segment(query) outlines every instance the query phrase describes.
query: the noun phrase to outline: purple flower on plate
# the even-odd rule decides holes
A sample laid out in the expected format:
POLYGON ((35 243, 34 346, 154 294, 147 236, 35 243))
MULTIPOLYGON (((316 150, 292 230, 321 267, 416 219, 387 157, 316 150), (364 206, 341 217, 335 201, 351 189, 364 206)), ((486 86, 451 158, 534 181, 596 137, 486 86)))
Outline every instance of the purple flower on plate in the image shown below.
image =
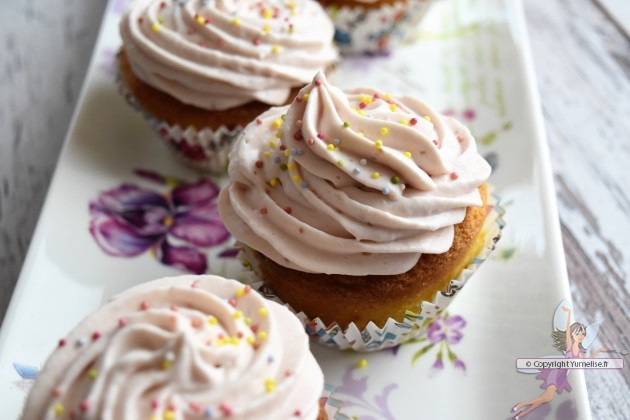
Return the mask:
POLYGON ((463 337, 462 330, 466 325, 466 322, 462 316, 457 315, 449 316, 447 312, 440 314, 432 320, 427 329, 425 334, 411 341, 417 343, 422 343, 422 346, 413 354, 411 362, 412 366, 425 355, 437 350, 436 359, 431 368, 428 376, 432 377, 444 370, 445 364, 445 357, 457 369, 466 372, 466 365, 456 354, 450 347, 459 343, 463 337))
POLYGON ((134 257, 149 251, 162 263, 190 272, 199 274, 205 272, 207 268, 206 256, 198 249, 212 247, 222 243, 229 238, 229 234, 220 220, 215 201, 219 192, 219 187, 209 180, 202 180, 192 183, 188 183, 147 171, 137 171, 136 173, 146 179, 168 187, 164 193, 130 184, 123 184, 116 188, 104 192, 94 201, 90 202, 90 232, 101 249, 109 255, 120 257, 134 257))
POLYGON ((446 341, 449 345, 453 345, 459 343, 463 336, 461 329, 465 327, 466 322, 459 314, 454 316, 451 316, 445 319, 436 318, 428 327, 427 334, 430 341, 435 344, 441 341, 446 341))

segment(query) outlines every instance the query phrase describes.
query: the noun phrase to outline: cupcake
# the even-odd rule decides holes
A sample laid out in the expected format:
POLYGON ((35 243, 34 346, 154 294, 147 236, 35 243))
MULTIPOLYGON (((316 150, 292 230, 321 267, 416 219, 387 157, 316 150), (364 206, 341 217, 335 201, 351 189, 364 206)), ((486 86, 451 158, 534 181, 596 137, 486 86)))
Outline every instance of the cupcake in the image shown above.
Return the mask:
POLYGON ((155 419, 231 418, 242 419, 318 418, 320 409, 319 399, 323 388, 323 373, 309 350, 308 338, 298 320, 285 308, 264 298, 236 281, 207 275, 165 278, 134 287, 122 293, 81 322, 60 344, 49 358, 28 396, 22 419, 62 418, 155 419))
POLYGON ((364 54, 379 55, 390 53, 400 43, 412 39, 416 32, 420 21, 428 9, 433 0, 318 0, 328 13, 335 25, 335 40, 341 53, 348 55, 364 54))
POLYGON ((120 29, 123 45, 119 55, 119 85, 122 93, 135 108, 141 111, 159 133, 184 161, 201 170, 217 172, 225 170, 229 148, 244 126, 270 107, 284 104, 294 96, 299 88, 308 83, 315 71, 331 69, 337 59, 337 52, 332 43, 334 28, 322 8, 314 0, 294 0, 283 2, 268 0, 215 1, 193 0, 135 0, 122 18, 120 29))
POLYGON ((381 348, 411 338, 444 306, 443 296, 452 296, 474 269, 497 236, 497 229, 486 225, 497 218, 487 216, 490 208, 487 181, 491 168, 477 152, 475 142, 468 129, 454 119, 441 115, 419 100, 408 97, 394 97, 374 89, 366 88, 344 92, 330 85, 321 73, 310 84, 303 88, 290 106, 272 108, 248 126, 232 152, 228 171, 232 182, 219 195, 219 210, 226 227, 243 244, 256 271, 279 298, 303 316, 312 333, 324 340, 339 341, 338 333, 350 330, 364 333, 344 343, 360 350, 381 348), (388 322, 404 329, 386 343, 380 335, 388 322), (382 329, 372 334, 365 331, 366 327, 382 329))

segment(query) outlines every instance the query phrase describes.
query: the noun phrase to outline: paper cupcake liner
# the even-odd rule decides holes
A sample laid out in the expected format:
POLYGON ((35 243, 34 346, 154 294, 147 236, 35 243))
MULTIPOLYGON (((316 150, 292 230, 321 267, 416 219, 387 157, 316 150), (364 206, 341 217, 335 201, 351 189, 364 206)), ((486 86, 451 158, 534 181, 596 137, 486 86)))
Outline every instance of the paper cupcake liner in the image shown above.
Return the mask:
POLYGON ((171 125, 164 121, 158 119, 146 111, 127 88, 119 74, 116 81, 120 93, 131 107, 138 111, 176 155, 178 159, 188 166, 201 172, 212 173, 223 173, 227 170, 228 156, 233 144, 243 131, 243 127, 229 128, 223 125, 215 129, 207 127, 198 130, 191 126, 184 128, 178 125, 171 125))
POLYGON ((398 2, 375 8, 350 7, 342 6, 327 6, 326 10, 335 26, 335 34, 334 38, 341 53, 346 55, 369 54, 388 54, 398 44, 404 40, 411 39, 411 35, 417 28, 419 22, 428 9, 433 0, 409 0, 405 2, 398 2))
POLYGON ((424 333, 432 320, 451 303, 454 297, 487 258, 494 249, 496 242, 500 239, 502 230, 505 225, 503 218, 505 211, 499 204, 500 198, 491 194, 488 206, 489 211, 483 227, 486 233, 484 246, 482 250, 460 274, 457 278, 451 280, 445 291, 438 292, 432 302, 424 301, 420 303, 421 313, 417 314, 408 310, 402 323, 390 317, 382 328, 371 322, 361 331, 353 322, 345 331, 335 323, 328 325, 324 324, 320 318, 311 319, 304 313, 293 310, 291 306, 280 300, 267 285, 260 280, 261 276, 255 263, 256 259, 253 250, 243 246, 243 264, 252 271, 251 283, 253 287, 257 289, 262 295, 286 306, 294 312, 304 325, 307 333, 321 344, 342 350, 351 349, 360 352, 376 351, 395 346, 417 337, 424 333))

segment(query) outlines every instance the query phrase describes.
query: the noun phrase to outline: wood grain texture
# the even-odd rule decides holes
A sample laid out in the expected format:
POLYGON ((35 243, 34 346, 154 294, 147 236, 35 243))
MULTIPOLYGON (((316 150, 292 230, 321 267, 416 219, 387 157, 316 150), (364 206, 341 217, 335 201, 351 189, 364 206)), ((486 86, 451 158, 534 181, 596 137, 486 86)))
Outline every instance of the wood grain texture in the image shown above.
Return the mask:
MULTIPOLYGON (((525 4, 550 148, 566 257, 576 318, 583 323, 603 320, 596 342, 590 350, 603 346, 613 349, 630 350, 630 281, 630 187, 628 181, 630 154, 630 43, 625 33, 610 21, 610 17, 592 0, 575 0, 570 2, 531 0, 525 4)), ((630 411, 630 368, 619 371, 585 371, 593 418, 628 418, 630 411)))
MULTIPOLYGON (((526 12, 548 134, 559 205, 559 210, 576 317, 584 322, 603 320, 600 336, 601 346, 630 350, 629 336, 630 288, 627 278, 630 268, 630 189, 627 175, 630 156, 630 42, 595 0, 525 0, 526 12)), ((105 4, 78 0, 17 0, 0 4, 0 132, 2 136, 0 143, 0 321, 3 316, 29 244, 83 79, 105 4)), ((630 410, 630 368, 620 372, 586 372, 593 418, 626 418, 630 410)))
POLYGON ((68 126, 87 67, 106 1, 90 2, 80 0, 48 1, 32 1, 21 0, 0 3, 0 125, 1 140, 0 145, 0 321, 2 320, 27 250, 68 126))

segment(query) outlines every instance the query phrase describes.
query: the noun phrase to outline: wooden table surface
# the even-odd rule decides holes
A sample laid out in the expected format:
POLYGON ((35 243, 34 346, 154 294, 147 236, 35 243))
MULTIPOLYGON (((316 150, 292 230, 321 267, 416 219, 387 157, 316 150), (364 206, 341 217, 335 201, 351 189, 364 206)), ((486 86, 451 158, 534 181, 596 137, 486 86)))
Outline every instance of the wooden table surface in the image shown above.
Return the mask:
MULTIPOLYGON (((630 41, 626 32, 630 21, 628 0, 527 0, 525 6, 551 155, 566 257, 575 311, 585 320, 605 322, 599 334, 600 343, 611 348, 630 350, 630 280, 630 159, 630 41)), ((0 4, 0 191, 0 322, 3 317, 21 268, 78 96, 106 3, 80 0, 51 1, 16 0, 0 4)), ((593 418, 630 418, 630 367, 620 371, 585 371, 593 418)))

